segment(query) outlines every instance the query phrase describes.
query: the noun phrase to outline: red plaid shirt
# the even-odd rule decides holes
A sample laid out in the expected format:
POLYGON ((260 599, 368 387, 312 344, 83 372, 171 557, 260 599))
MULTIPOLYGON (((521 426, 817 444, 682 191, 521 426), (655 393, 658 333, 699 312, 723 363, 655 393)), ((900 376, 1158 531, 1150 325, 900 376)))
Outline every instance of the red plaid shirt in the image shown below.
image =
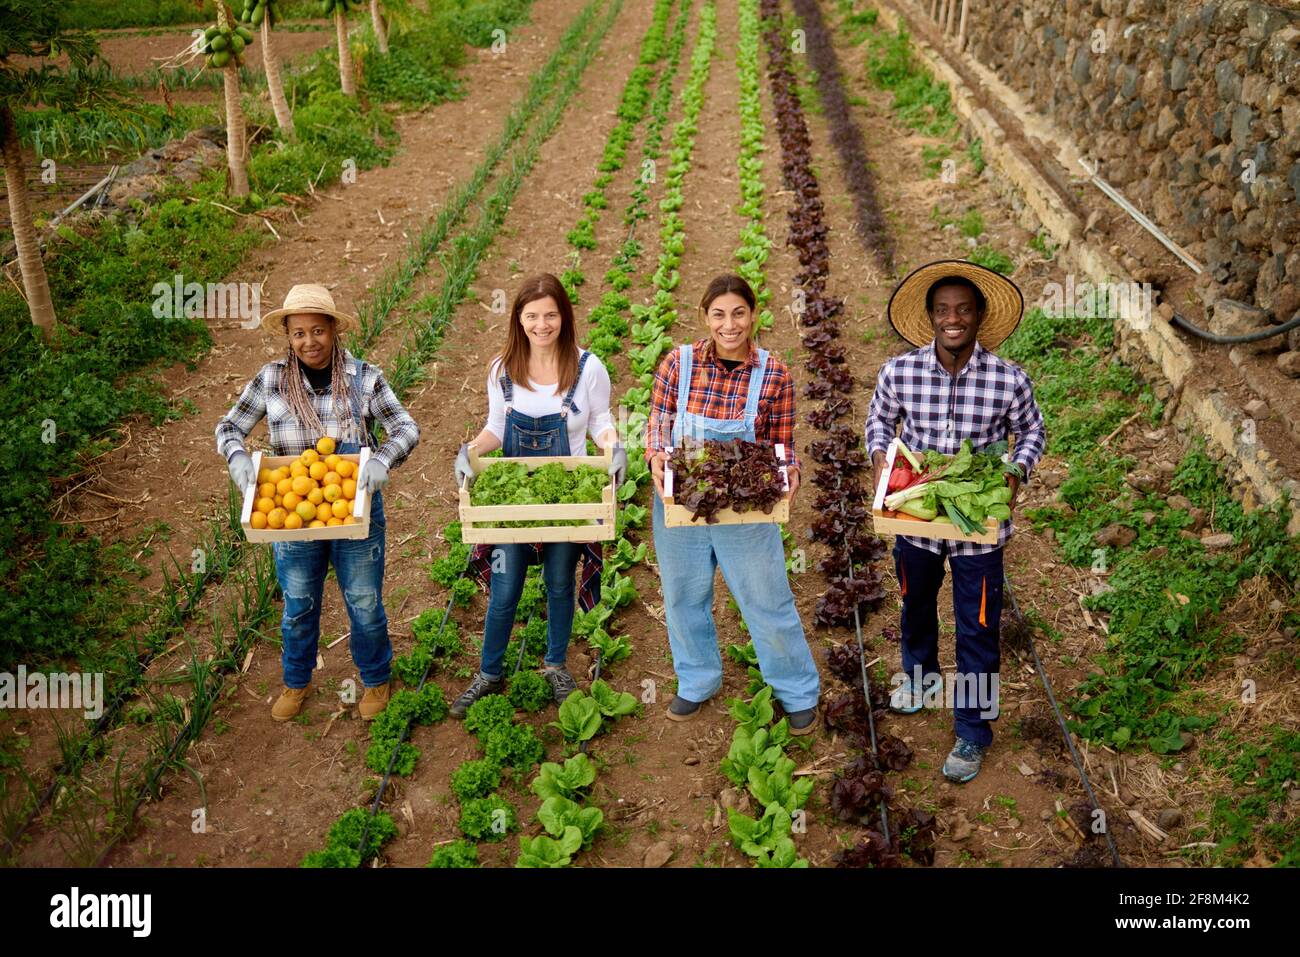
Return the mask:
MULTIPOLYGON (((694 342, 690 389, 686 412, 719 419, 740 419, 743 415, 752 370, 758 365, 758 348, 751 344, 749 359, 731 372, 717 359, 712 338, 705 338, 694 342)), ((767 371, 762 385, 755 429, 755 441, 767 444, 784 444, 793 469, 801 470, 793 440, 793 430, 796 418, 794 381, 787 366, 773 354, 769 353, 767 371)), ((655 375, 646 438, 646 461, 671 443, 672 429, 677 411, 680 349, 675 347, 662 361, 655 375)))

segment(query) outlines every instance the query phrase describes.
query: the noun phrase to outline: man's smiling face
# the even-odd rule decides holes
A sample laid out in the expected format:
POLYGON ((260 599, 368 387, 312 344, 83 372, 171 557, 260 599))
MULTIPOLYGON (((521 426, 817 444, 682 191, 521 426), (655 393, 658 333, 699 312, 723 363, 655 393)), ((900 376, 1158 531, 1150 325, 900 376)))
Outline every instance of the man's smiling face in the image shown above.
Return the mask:
POLYGON ((975 341, 982 317, 978 311, 975 291, 967 287, 958 285, 944 285, 933 292, 933 308, 930 314, 937 344, 954 354, 962 352, 975 341))

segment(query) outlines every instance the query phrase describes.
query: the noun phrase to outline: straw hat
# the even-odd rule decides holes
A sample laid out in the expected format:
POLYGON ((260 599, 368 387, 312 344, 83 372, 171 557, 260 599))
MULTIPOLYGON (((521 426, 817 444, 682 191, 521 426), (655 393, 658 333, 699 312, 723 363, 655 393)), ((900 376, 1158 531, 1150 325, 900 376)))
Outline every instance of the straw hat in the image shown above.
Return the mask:
POLYGON ((1023 296, 1016 284, 997 272, 964 260, 939 260, 920 266, 899 283, 892 295, 887 308, 887 316, 891 325, 904 339, 918 347, 926 346, 934 340, 933 325, 926 309, 927 290, 939 279, 956 276, 964 277, 974 282, 986 298, 986 310, 976 338, 985 349, 994 350, 1011 335, 1019 323, 1023 312, 1023 296))
POLYGON ((353 317, 337 310, 331 293, 324 286, 317 284, 297 284, 288 291, 281 308, 269 312, 262 318, 261 327, 264 332, 270 334, 283 335, 285 331, 284 318, 294 314, 324 314, 333 317, 335 321, 335 332, 337 336, 351 329, 355 324, 353 317))

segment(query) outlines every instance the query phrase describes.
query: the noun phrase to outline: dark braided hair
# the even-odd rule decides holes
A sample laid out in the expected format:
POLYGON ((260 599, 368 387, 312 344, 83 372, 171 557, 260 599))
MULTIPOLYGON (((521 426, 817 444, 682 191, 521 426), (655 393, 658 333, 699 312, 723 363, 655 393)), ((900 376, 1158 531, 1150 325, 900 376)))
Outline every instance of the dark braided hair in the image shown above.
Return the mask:
MULTIPOLYGON (((301 361, 290 344, 287 350, 285 373, 281 379, 279 393, 300 423, 318 436, 325 436, 325 428, 318 415, 304 384, 304 373, 301 361)), ((346 430, 353 427, 350 390, 344 370, 343 351, 336 338, 333 344, 331 362, 331 384, 332 406, 336 418, 346 430)), ((345 435, 341 438, 359 440, 363 424, 356 422, 357 436, 345 435)))

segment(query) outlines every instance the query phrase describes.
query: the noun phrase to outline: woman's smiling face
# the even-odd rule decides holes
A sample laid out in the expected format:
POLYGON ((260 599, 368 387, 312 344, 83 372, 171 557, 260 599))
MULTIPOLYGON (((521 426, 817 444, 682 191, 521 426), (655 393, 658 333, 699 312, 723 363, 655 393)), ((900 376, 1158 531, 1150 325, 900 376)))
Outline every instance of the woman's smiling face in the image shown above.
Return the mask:
POLYGON ((333 318, 327 315, 312 313, 291 314, 286 321, 286 331, 293 351, 300 361, 314 369, 323 369, 331 363, 335 336, 333 318))
POLYGON ((746 358, 749 352, 749 340, 753 322, 753 313, 744 298, 735 293, 725 293, 718 296, 709 304, 706 314, 706 321, 717 352, 725 358, 746 358))
POLYGON ((520 312, 520 323, 532 347, 546 348, 553 345, 558 339, 563 320, 556 300, 549 295, 526 303, 520 312))

